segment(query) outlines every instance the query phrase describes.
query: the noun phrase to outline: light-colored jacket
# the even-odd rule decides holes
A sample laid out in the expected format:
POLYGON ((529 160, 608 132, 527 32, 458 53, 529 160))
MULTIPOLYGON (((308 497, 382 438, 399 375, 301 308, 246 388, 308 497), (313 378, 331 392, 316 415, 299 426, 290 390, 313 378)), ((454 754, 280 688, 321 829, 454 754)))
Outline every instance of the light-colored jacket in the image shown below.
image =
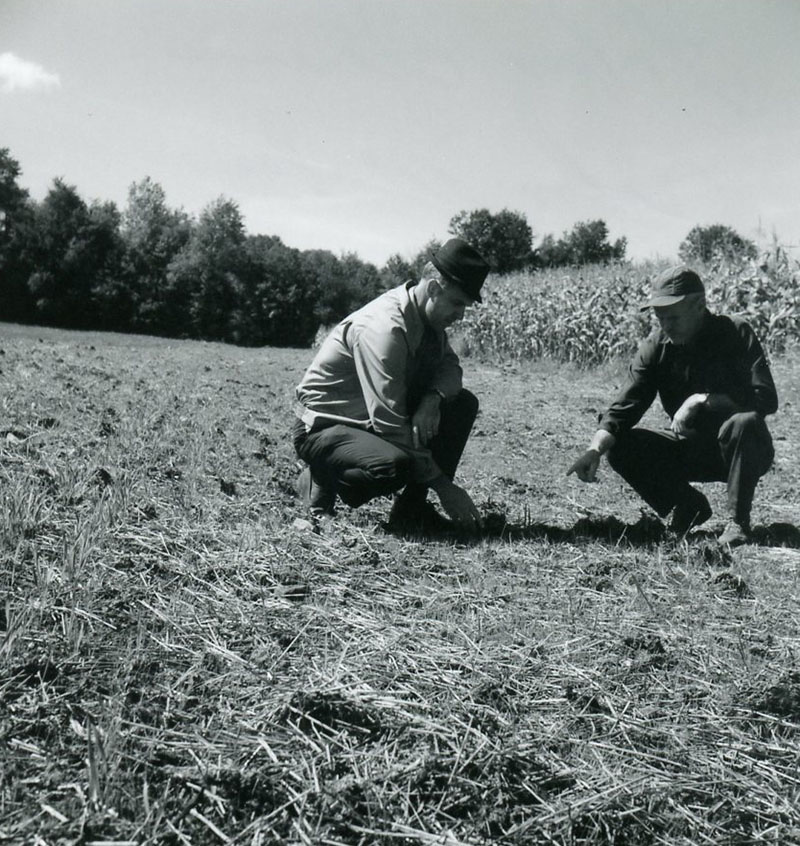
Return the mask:
MULTIPOLYGON (((415 283, 409 282, 381 295, 346 318, 335 327, 323 343, 296 390, 298 415, 310 430, 320 421, 340 423, 368 430, 409 452, 414 460, 414 479, 425 484, 441 474, 428 448, 414 448, 411 427, 411 411, 408 406, 409 390, 421 363, 419 359, 426 323, 416 297, 415 283)), ((425 387, 439 392, 446 398, 455 396, 462 389, 462 371, 457 357, 447 341, 446 333, 440 330, 436 335, 434 361, 425 363, 425 372, 430 374, 425 387)))

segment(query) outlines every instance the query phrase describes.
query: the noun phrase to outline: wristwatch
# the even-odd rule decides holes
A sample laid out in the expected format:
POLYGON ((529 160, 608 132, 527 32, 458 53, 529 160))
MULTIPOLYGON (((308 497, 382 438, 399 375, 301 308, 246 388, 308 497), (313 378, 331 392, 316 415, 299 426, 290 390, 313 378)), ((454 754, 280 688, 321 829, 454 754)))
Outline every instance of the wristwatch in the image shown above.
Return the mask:
POLYGON ((444 401, 446 398, 444 393, 440 390, 437 388, 433 387, 429 389, 429 393, 433 393, 438 395, 441 401, 444 401))

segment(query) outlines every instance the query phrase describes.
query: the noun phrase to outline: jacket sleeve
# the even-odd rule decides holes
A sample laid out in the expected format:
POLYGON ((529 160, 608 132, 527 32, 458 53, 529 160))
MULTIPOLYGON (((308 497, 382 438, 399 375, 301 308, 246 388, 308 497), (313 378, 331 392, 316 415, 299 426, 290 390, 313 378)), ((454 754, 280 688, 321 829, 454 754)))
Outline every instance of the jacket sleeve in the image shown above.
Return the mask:
POLYGON ((627 384, 612 403, 600 421, 600 428, 604 429, 616 436, 629 430, 639 422, 652 403, 657 393, 656 372, 656 364, 657 346, 652 336, 641 343, 637 352, 629 367, 627 384))
POLYGON ((425 484, 443 474, 427 448, 414 448, 407 404, 407 372, 409 352, 405 332, 398 326, 387 332, 384 326, 372 327, 368 325, 352 324, 349 329, 349 343, 372 429, 376 434, 407 452, 412 457, 414 480, 425 484))
POLYGON ((742 350, 741 354, 743 375, 748 384, 747 390, 748 394, 747 405, 763 416, 775 413, 778 407, 778 400, 777 393, 769 365, 761 344, 751 326, 745 322, 740 322, 737 328, 742 350))

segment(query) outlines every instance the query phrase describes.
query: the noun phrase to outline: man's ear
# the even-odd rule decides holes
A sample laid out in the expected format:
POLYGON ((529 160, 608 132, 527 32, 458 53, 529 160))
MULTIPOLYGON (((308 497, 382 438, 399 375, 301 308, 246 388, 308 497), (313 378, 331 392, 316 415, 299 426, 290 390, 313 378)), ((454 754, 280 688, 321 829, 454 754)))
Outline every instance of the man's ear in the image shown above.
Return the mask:
POLYGON ((433 299, 438 298, 444 289, 442 282, 437 278, 432 276, 429 281, 428 286, 428 295, 433 299))

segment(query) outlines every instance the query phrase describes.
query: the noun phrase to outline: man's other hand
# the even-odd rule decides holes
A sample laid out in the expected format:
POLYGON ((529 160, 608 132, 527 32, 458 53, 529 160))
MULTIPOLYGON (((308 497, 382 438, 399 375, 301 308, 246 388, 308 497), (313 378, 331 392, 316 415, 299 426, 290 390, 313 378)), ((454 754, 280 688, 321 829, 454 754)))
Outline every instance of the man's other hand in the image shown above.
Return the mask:
POLYGON ((423 446, 427 446, 434 437, 438 434, 441 416, 440 409, 441 397, 435 393, 429 393, 423 397, 411 420, 413 441, 414 447, 418 449, 423 446))
POLYGON ((706 402, 708 395, 698 393, 689 396, 675 413, 672 420, 670 428, 676 434, 681 436, 688 437, 694 434, 694 425, 698 411, 706 402))
POLYGON ((449 480, 445 480, 434 487, 447 516, 460 527, 471 531, 475 531, 481 528, 483 524, 479 511, 466 491, 449 480))
POLYGON ((569 475, 575 473, 580 480, 584 482, 595 482, 601 456, 597 450, 593 449, 588 449, 582 456, 575 461, 566 474, 569 475))

